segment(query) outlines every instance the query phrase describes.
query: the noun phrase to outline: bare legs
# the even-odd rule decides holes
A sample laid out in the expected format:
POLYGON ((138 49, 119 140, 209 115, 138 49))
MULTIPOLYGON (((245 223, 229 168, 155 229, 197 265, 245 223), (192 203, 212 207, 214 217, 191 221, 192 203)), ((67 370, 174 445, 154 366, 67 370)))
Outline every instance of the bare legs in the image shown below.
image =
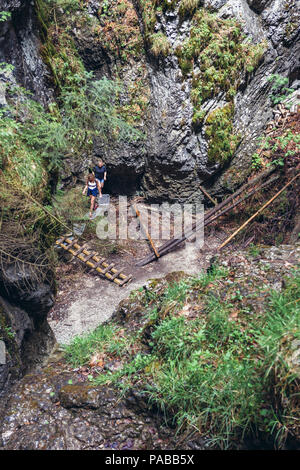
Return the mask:
POLYGON ((92 214, 94 209, 95 199, 96 199, 95 196, 91 195, 90 198, 91 203, 90 204, 90 218, 92 218, 92 214))

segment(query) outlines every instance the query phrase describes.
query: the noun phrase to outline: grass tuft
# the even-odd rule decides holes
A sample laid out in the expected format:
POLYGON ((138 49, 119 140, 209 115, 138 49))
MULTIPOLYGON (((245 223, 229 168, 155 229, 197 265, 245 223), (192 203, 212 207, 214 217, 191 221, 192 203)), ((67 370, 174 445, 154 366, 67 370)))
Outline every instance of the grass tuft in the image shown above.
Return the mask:
POLYGON ((157 58, 159 55, 166 56, 169 54, 171 49, 170 44, 167 38, 163 33, 159 32, 160 33, 155 33, 151 35, 150 40, 152 45, 150 50, 157 58))

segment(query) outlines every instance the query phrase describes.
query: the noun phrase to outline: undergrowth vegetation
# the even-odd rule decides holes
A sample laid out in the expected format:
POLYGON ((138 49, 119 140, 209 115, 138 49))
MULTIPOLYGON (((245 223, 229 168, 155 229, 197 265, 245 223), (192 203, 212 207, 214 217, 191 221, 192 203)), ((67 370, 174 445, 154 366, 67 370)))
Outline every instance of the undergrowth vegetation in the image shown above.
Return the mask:
POLYGON ((89 209, 90 203, 89 198, 83 197, 82 192, 82 187, 77 187, 69 189, 68 191, 57 190, 57 191, 53 199, 53 207, 56 213, 65 221, 66 225, 70 226, 74 223, 78 222, 82 222, 89 209), (70 212, 70 207, 72 209, 70 212))
MULTIPOLYGON (((208 161, 213 162, 217 160, 221 163, 225 163, 233 154, 240 140, 240 136, 235 133, 233 127, 233 119, 234 107, 232 103, 230 103, 221 108, 218 108, 210 113, 209 114, 206 120, 205 131, 205 135, 209 143, 208 152, 208 161)), ((197 115, 194 116, 198 119, 197 115)))
POLYGON ((234 109, 233 100, 242 79, 242 74, 251 73, 258 64, 263 54, 264 44, 255 45, 245 38, 240 24, 234 19, 221 19, 204 9, 199 9, 193 17, 192 26, 189 38, 181 45, 177 47, 176 52, 183 75, 192 74, 192 89, 191 96, 194 107, 193 124, 197 129, 206 123, 206 135, 209 144, 208 157, 209 161, 224 163, 232 157, 240 139, 232 127, 234 109), (221 94, 228 103, 223 107, 213 111, 206 116, 206 112, 201 111, 201 107, 204 102, 221 94))
POLYGON ((122 94, 122 103, 118 108, 119 113, 128 122, 133 125, 140 125, 146 115, 149 101, 149 89, 147 77, 147 69, 144 60, 144 44, 143 37, 141 33, 137 14, 131 1, 125 0, 102 1, 98 13, 98 18, 94 18, 89 28, 88 34, 92 36, 95 43, 99 42, 99 47, 103 48, 110 62, 110 68, 118 79, 122 82, 123 69, 129 66, 134 68, 134 79, 127 79, 122 94))
POLYGON ((100 135, 102 139, 106 141, 114 139, 133 140, 140 137, 140 133, 135 130, 118 115, 115 104, 114 98, 120 90, 117 85, 105 78, 98 81, 90 81, 93 74, 85 73, 82 77, 78 77, 77 89, 63 88, 59 99, 60 107, 55 103, 50 104, 48 112, 39 104, 28 97, 28 92, 21 88, 7 87, 7 94, 9 98, 9 105, 1 111, 0 120, 1 135, 0 152, 3 167, 9 168, 13 167, 19 175, 24 185, 29 187, 41 185, 46 176, 46 171, 56 170, 61 166, 63 157, 68 155, 76 158, 83 150, 87 151, 92 149, 93 138, 100 135))
MULTIPOLYGON (((6 263, 21 262, 34 265, 32 245, 43 252, 51 246, 54 238, 61 230, 60 226, 64 222, 61 214, 55 215, 50 201, 66 157, 80 159, 83 153, 88 156, 92 151, 94 138, 98 137, 103 142, 134 141, 143 137, 119 112, 120 100, 123 90, 121 84, 105 78, 96 81, 92 73, 86 71, 78 53, 62 12, 74 15, 85 6, 81 2, 66 0, 53 0, 49 1, 37 0, 35 4, 39 23, 42 42, 41 51, 43 59, 50 69, 55 91, 52 101, 44 107, 35 100, 28 90, 16 85, 13 77, 14 67, 10 64, 0 64, 0 71, 4 78, 3 91, 5 95, 5 102, 0 111, 0 159, 1 181, 0 207, 1 215, 1 260, 6 263)), ((3 12, 0 19, 2 22, 8 18, 3 12)))
MULTIPOLYGON (((65 21, 63 23, 63 14, 72 15, 80 6, 79 0, 35 0, 35 4, 36 8, 42 42, 41 51, 42 58, 49 68, 51 72, 52 80, 59 91, 66 86, 79 88, 80 83, 78 83, 80 77, 84 78, 84 67, 77 51, 71 34, 65 21)), ((71 20, 68 15, 68 22, 71 20)))
POLYGON ((138 18, 131 1, 126 0, 103 1, 99 11, 100 22, 94 24, 92 30, 94 34, 98 39, 100 44, 113 54, 113 56, 123 62, 128 61, 132 58, 136 59, 140 59, 143 51, 143 40, 139 29, 138 18))
MULTIPOLYGON (((148 287, 131 294, 131 308, 139 313, 134 322, 129 316, 124 325, 119 316, 112 322, 100 326, 92 333, 75 339, 66 349, 66 357, 75 367, 95 363, 103 371, 89 378, 99 384, 110 384, 120 388, 123 394, 134 386, 151 405, 156 405, 165 415, 167 422, 176 424, 178 432, 193 429, 208 437, 210 442, 222 448, 232 447, 236 441, 253 436, 272 437, 278 447, 284 444, 288 434, 299 436, 297 417, 299 410, 299 367, 293 359, 300 339, 300 309, 299 305, 300 283, 299 271, 286 281, 283 292, 271 291, 260 315, 250 315, 247 307, 243 307, 243 296, 237 288, 229 300, 218 294, 218 288, 228 273, 225 269, 216 268, 211 272, 199 278, 188 278, 166 284, 155 281, 148 287), (108 360, 118 360, 122 365, 115 371, 103 370, 103 364, 108 360)), ((258 286, 255 295, 260 295, 258 286)))

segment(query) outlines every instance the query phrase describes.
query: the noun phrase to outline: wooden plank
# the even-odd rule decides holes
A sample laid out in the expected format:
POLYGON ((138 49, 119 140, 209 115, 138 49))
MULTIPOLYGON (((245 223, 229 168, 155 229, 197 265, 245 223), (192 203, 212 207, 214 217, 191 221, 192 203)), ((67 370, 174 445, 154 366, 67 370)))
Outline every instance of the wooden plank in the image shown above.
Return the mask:
POLYGON ((199 187, 200 189, 206 197, 207 197, 216 207, 217 203, 209 194, 200 184, 199 187))
MULTIPOLYGON (((248 198, 256 192, 262 189, 266 186, 277 180, 280 176, 275 176, 262 184, 234 202, 232 203, 234 199, 233 195, 229 197, 226 201, 224 201, 217 206, 206 213, 202 222, 198 223, 197 222, 192 225, 192 229, 183 237, 179 239, 172 239, 168 241, 159 247, 158 250, 161 256, 166 254, 184 241, 191 236, 204 225, 204 227, 210 224, 218 218, 232 209, 248 198), (229 200, 230 205, 224 203, 229 200)), ((143 266, 157 259, 154 255, 150 255, 136 262, 136 266, 143 266)), ((240 189, 236 194, 240 193, 240 189)), ((243 187, 248 187, 248 184, 243 187)), ((259 179, 254 179, 255 181, 259 179)))
POLYGON ((140 216, 140 212, 139 211, 136 207, 137 206, 133 205, 133 208, 136 213, 137 216, 139 220, 140 225, 143 231, 146 235, 148 239, 156 257, 159 258, 160 255, 159 254, 151 237, 149 233, 142 223, 140 216))
POLYGON ((281 193, 297 179, 300 175, 300 173, 299 173, 294 177, 279 191, 269 200, 254 214, 244 223, 229 237, 218 247, 218 250, 220 250, 230 242, 240 231, 244 228, 258 215, 276 199, 281 193))

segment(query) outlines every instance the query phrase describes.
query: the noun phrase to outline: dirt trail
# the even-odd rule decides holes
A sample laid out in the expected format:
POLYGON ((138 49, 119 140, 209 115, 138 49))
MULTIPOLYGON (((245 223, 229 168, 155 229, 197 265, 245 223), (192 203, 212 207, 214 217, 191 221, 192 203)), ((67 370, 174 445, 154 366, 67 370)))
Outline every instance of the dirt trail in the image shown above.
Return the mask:
MULTIPOLYGON (((91 330, 110 318, 121 300, 127 297, 131 291, 145 285, 148 279, 162 277, 171 272, 178 271, 183 271, 189 274, 196 275, 209 266, 209 261, 216 248, 227 235, 222 231, 205 238, 205 244, 200 248, 199 242, 187 242, 175 251, 171 252, 157 261, 140 268, 135 266, 136 258, 132 256, 116 256, 114 261, 120 266, 124 266, 126 274, 133 273, 133 281, 121 288, 105 279, 98 276, 82 272, 74 275, 79 266, 77 261, 65 266, 67 271, 61 278, 63 282, 59 282, 59 286, 56 304, 49 314, 49 322, 59 343, 67 344, 75 336, 91 330), (64 277, 69 277, 71 272, 71 281, 64 281, 64 277)), ((143 247, 144 251, 147 246, 146 240, 143 247)))

